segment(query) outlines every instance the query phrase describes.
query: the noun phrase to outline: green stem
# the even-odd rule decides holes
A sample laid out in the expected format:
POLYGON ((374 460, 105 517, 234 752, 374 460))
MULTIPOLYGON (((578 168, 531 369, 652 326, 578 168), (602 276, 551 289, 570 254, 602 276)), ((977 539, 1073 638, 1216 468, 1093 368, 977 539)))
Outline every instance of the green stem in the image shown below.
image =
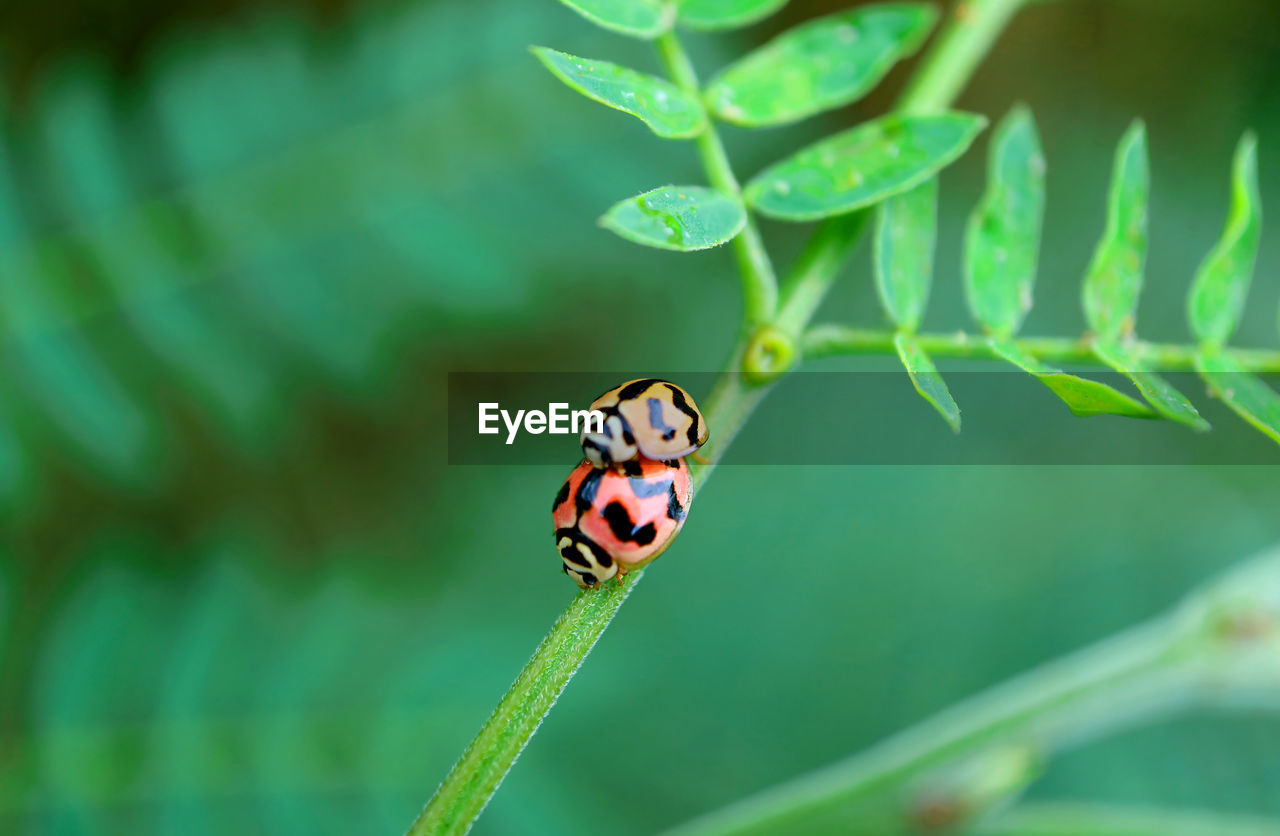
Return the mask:
POLYGON ((861 210, 830 219, 819 226, 798 259, 785 284, 775 325, 794 338, 798 338, 806 325, 816 313, 838 275, 841 268, 856 245, 871 215, 870 210, 861 210))
POLYGON ((979 828, 977 832, 983 836, 1062 836, 1066 834, 1089 834, 1093 836, 1168 836, 1175 833, 1179 836, 1273 836, 1280 831, 1280 821, 1251 815, 1171 808, 1134 808, 1099 804, 1038 802, 1019 805, 979 828))
POLYGON ((1269 553, 1245 564, 1191 595, 1168 614, 1026 674, 961 703, 853 757, 681 826, 670 836, 735 836, 809 832, 871 832, 891 834, 950 827, 966 822, 1019 791, 1034 777, 1036 763, 1055 751, 1193 705, 1274 704, 1278 683, 1268 669, 1280 636, 1280 552, 1269 553))
MULTIPOLYGON (((408 831, 409 836, 467 833, 553 704, 644 573, 633 572, 621 583, 578 594, 561 616, 486 723, 408 831)), ((866 221, 865 213, 830 220, 821 224, 792 274, 783 311, 778 310, 777 280, 753 220, 733 242, 743 280, 746 327, 742 342, 732 351, 732 363, 703 406, 714 437, 707 449, 712 463, 694 468, 694 489, 700 489, 729 444, 771 387, 747 382, 738 371, 753 329, 777 315, 797 337, 821 302, 866 221)), ((698 138, 698 149, 711 185, 734 195, 741 192, 717 132, 711 127, 698 138)), ((670 32, 657 40, 660 57, 674 81, 683 89, 700 97, 696 75, 676 36, 670 32)), ((929 62, 927 72, 960 72, 949 62, 929 62)), ((1010 0, 974 0, 975 7, 988 3, 1007 4, 1010 0)), ((964 77, 951 80, 958 88, 964 77)))
MULTIPOLYGON (((543 719, 642 576, 643 570, 629 573, 623 581, 578 594, 562 614, 478 734, 449 773, 408 832, 408 836, 465 834, 496 790, 543 719)), ((715 435, 704 451, 723 452, 769 388, 747 385, 738 374, 724 374, 702 407, 709 426, 715 428, 715 435)), ((695 466, 692 478, 695 492, 707 481, 715 462, 695 466)))
MULTIPOLYGON (((755 220, 748 211, 746 226, 732 242, 742 279, 746 320, 749 326, 767 321, 775 312, 778 296, 776 275, 755 220)), ((741 198, 741 188, 733 172, 724 146, 714 125, 709 122, 706 130, 696 138, 696 144, 706 174, 711 185, 722 192, 741 198)), ((693 66, 674 31, 669 31, 657 39, 656 45, 664 67, 674 83, 698 102, 702 100, 701 90, 693 66)))
MULTIPOLYGON (((802 355, 808 359, 842 355, 895 355, 892 331, 851 328, 835 325, 816 325, 804 332, 801 344, 802 355)), ((1094 353, 1087 338, 1029 338, 1014 339, 1016 345, 1031 356, 1045 363, 1096 366, 1102 365, 1094 353)), ((1001 359, 984 336, 959 332, 948 334, 919 334, 916 338, 921 347, 932 357, 1001 359)), ((1136 347, 1151 371, 1193 371, 1200 348, 1193 345, 1139 342, 1136 347)), ((1229 355, 1246 371, 1256 373, 1280 373, 1280 350, 1228 349, 1223 352, 1229 355)))
POLYGON ((934 45, 923 59, 918 71, 908 83, 898 103, 898 110, 913 113, 941 110, 950 106, 1014 14, 1028 0, 959 0, 952 5, 949 18, 934 45))

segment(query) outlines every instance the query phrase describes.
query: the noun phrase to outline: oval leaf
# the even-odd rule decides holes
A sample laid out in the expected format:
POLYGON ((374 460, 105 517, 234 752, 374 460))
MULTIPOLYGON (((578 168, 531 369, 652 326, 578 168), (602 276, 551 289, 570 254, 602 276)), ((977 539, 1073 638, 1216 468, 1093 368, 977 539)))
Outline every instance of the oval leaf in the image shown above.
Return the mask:
POLYGON ((1196 360, 1196 368, 1208 385, 1211 392, 1245 420, 1275 441, 1280 442, 1280 396, 1256 377, 1244 371, 1233 357, 1214 348, 1198 353, 1196 360))
POLYGON ((921 348, 912 336, 899 331, 894 338, 894 344, 900 359, 906 369, 917 392, 934 407, 955 432, 959 432, 961 425, 960 411, 949 390, 927 353, 921 348))
POLYGON ((707 128, 707 119, 702 105, 670 82, 608 62, 582 58, 543 47, 533 47, 531 51, 552 73, 570 87, 596 101, 639 118, 657 135, 666 138, 691 138, 701 133, 707 128))
POLYGON ((1145 129, 1141 121, 1136 121, 1127 131, 1117 149, 1108 199, 1108 212, 1105 232, 1095 252, 1084 283, 1083 301, 1087 320, 1091 329, 1108 342, 1133 333, 1147 249, 1147 212, 1149 181, 1145 129))
POLYGON ((617 203, 600 220, 601 225, 626 239, 646 246, 679 251, 694 251, 718 246, 732 239, 742 230, 746 222, 746 212, 737 200, 713 189, 696 186, 666 186, 617 203))
POLYGON ((1033 118, 1025 107, 1015 107, 995 129, 991 145, 987 190, 969 219, 966 237, 965 265, 967 298, 974 317, 993 334, 1006 338, 1017 332, 1031 306, 1045 198, 1045 163, 1033 118))
POLYGON ((902 3, 866 6, 810 21, 785 32, 722 71, 708 86, 704 97, 715 114, 723 120, 748 127, 786 124, 851 102, 866 94, 881 80, 895 62, 917 50, 937 18, 932 5, 902 3))
POLYGON ((1257 180, 1256 137, 1249 132, 1240 141, 1236 150, 1233 166, 1231 206, 1225 228, 1219 241, 1198 269, 1189 298, 1188 310, 1191 327, 1200 342, 1212 345, 1222 345, 1228 340, 1238 325, 1244 306, 1258 250, 1261 226, 1261 201, 1257 180))
POLYGON ((630 36, 647 39, 655 38, 670 28, 675 18, 674 6, 660 0, 560 0, 564 4, 599 26, 630 36))
POLYGON ((789 0, 683 0, 678 7, 678 17, 680 22, 689 28, 709 31, 735 28, 751 24, 772 14, 784 6, 789 0))
POLYGON ((882 303, 892 319, 899 327, 912 332, 918 328, 927 303, 931 281, 936 234, 938 182, 936 176, 910 190, 883 201, 877 208, 874 244, 874 261, 877 289, 882 303))
POLYGON ((1159 417, 1155 412, 1132 398, 1101 382, 1079 377, 1043 364, 1023 351, 1018 345, 1010 340, 992 338, 989 343, 997 355, 1032 375, 1043 384, 1068 406, 1072 413, 1081 417, 1111 415, 1147 419, 1159 417))
POLYGON ((1150 405, 1162 418, 1186 425, 1198 431, 1207 431, 1211 427, 1199 414, 1190 401, 1164 379, 1156 374, 1143 370, 1141 356, 1129 347, 1113 343, 1095 342, 1093 346, 1094 354, 1107 365, 1128 377, 1150 405))
POLYGON ((743 193, 748 203, 763 213, 782 220, 805 221, 846 213, 875 203, 920 184, 960 156, 987 122, 982 116, 953 112, 939 114, 883 117, 823 139, 763 171, 748 183, 743 193))

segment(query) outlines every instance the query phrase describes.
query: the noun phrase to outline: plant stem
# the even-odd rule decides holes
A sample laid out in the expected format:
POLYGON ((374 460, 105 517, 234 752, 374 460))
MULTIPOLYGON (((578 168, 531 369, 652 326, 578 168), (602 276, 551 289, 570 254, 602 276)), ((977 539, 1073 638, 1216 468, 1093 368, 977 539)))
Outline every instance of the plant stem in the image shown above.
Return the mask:
POLYGON ((913 113, 934 111, 947 108, 959 93, 1013 15, 1028 0, 959 0, 952 5, 950 15, 942 31, 908 84, 899 100, 897 110, 913 113))
MULTIPOLYGON (((816 325, 804 332, 801 345, 804 356, 809 359, 842 355, 894 355, 893 332, 852 328, 835 325, 816 325)), ((1087 338, 1031 338, 1015 339, 1016 346, 1040 361, 1053 364, 1102 365, 1095 355, 1087 338)), ((1000 359, 985 336, 957 332, 950 334, 920 334, 915 337, 922 348, 933 357, 1000 359)), ((1200 348, 1192 345, 1140 342, 1135 346, 1152 371, 1193 371, 1200 348)), ((1227 353, 1246 371, 1257 373, 1280 373, 1280 350, 1227 349, 1227 353)))
POLYGON ((408 836, 465 834, 482 811, 550 709, 644 572, 639 570, 628 575, 623 581, 577 595, 558 619, 499 704, 408 831, 408 836))
MULTIPOLYGON (((643 569, 628 574, 623 581, 578 594, 557 621, 479 733, 455 765, 408 832, 408 836, 466 833, 496 790, 543 719, 644 573, 643 569)), ((770 387, 747 385, 739 374, 725 374, 703 405, 705 419, 717 431, 708 446, 719 452, 725 449, 770 387)), ((695 492, 703 485, 715 466, 713 462, 695 467, 692 478, 695 492)))
MULTIPOLYGON (((748 327, 767 321, 775 312, 778 294, 776 275, 754 218, 748 213, 746 226, 732 242, 742 278, 745 314, 748 327)), ((706 175, 711 185, 725 194, 741 198, 741 188, 733 172, 726 151, 715 127, 709 120, 707 127, 695 140, 706 175)), ((675 32, 671 30, 659 37, 655 43, 663 65, 673 82, 697 102, 703 99, 695 71, 675 32)))
POLYGON ((1068 834, 1089 834, 1093 836, 1168 836, 1175 833, 1179 836, 1272 836, 1280 831, 1280 821, 1251 815, 1171 808, 1135 808, 1098 804, 1037 802, 1019 805, 977 829, 981 836, 1064 836, 1068 834))
MULTIPOLYGON (((643 574, 639 571, 629 574, 624 582, 581 593, 575 597, 409 830, 408 836, 467 833, 554 703, 643 574)), ((711 462, 694 468, 694 489, 701 488, 728 446, 771 386, 748 384, 738 370, 753 328, 777 317, 798 337, 820 304, 866 221, 865 212, 854 216, 831 219, 820 225, 789 280, 786 307, 779 312, 777 280, 753 219, 733 242, 743 280, 746 325, 741 343, 731 352, 731 365, 702 406, 713 437, 707 449, 711 462)), ((696 141, 710 184, 731 194, 741 193, 717 132, 710 126, 696 141)), ((695 72, 676 36, 670 32, 657 39, 658 52, 673 80, 684 90, 701 98, 695 72)), ((949 82, 958 91, 973 66, 958 66, 949 61, 928 61, 922 72, 959 74, 949 82)), ((1008 5, 1012 0, 972 0, 972 5, 1008 5)), ((994 34, 984 31, 983 50, 994 34)), ((948 38, 966 38, 962 31, 948 38)))
POLYGON ((820 224, 799 257, 784 286, 778 314, 774 322, 777 327, 794 338, 798 338, 806 325, 816 313, 838 275, 840 269, 856 245, 871 215, 870 210, 861 210, 830 219, 820 224))
POLYGON ((1021 789, 1030 778, 1034 761, 1054 751, 1189 705, 1239 702, 1248 705, 1255 695, 1274 702, 1280 687, 1273 660, 1280 634, 1280 550, 1252 560, 1192 594, 1170 612, 1154 620, 1016 678, 957 705, 853 757, 693 821, 672 832, 671 836, 718 836, 798 832, 847 832, 910 833, 925 825, 955 826, 1021 789), (994 789, 982 785, 989 775, 960 768, 967 760, 1000 751, 1027 751, 1022 772, 994 789), (950 818, 935 818, 939 809, 949 810, 950 818), (954 781, 956 772, 968 781, 954 781))

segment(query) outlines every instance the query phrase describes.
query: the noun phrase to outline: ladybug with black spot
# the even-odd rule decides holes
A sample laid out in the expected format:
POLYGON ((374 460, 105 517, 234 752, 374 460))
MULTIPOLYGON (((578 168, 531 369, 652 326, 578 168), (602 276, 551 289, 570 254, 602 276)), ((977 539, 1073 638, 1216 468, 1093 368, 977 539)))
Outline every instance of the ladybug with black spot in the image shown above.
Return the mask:
POLYGON ((612 468, 598 468, 589 460, 582 461, 572 472, 561 488, 553 506, 556 545, 563 563, 563 571, 571 576, 581 588, 593 588, 613 577, 621 578, 629 571, 643 567, 656 558, 669 546, 684 524, 692 499, 692 489, 689 468, 682 459, 667 461, 639 458, 632 460, 630 472, 612 468))
POLYGON ((672 461, 693 453, 709 439, 709 429, 693 398, 679 386, 664 380, 647 378, 629 381, 604 393, 589 406, 605 415, 601 432, 582 432, 581 441, 586 459, 596 468, 617 467, 634 472, 640 459, 672 461))

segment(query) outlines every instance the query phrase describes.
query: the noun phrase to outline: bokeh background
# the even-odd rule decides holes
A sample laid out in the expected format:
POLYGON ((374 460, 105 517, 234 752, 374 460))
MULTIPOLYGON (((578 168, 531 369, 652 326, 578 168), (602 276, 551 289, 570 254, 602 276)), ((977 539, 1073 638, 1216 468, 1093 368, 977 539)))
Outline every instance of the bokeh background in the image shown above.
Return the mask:
MULTIPOLYGON (((446 466, 444 379, 449 371, 715 371, 733 341, 740 302, 729 252, 677 255, 635 248, 592 223, 613 201, 663 183, 701 180, 691 146, 655 140, 640 123, 581 99, 544 73, 525 49, 535 43, 655 70, 649 47, 596 29, 554 1, 9 3, 0 15, 4 92, 0 148, 0 831, 7 833, 402 833, 575 589, 558 571, 546 512, 575 455, 567 441, 563 467, 446 466)), ((648 833, 853 752, 981 688, 1166 609, 1196 583, 1280 539, 1280 475, 1275 467, 723 467, 706 486, 682 536, 616 620, 479 822, 479 834, 648 833)), ((1017 19, 959 103, 996 118, 1018 99, 1034 108, 1051 169, 1038 300, 1027 333, 1079 333, 1078 282, 1100 229, 1112 146, 1133 116, 1147 119, 1153 165, 1152 250, 1140 328, 1151 339, 1184 339, 1183 296, 1195 266, 1222 228, 1231 148, 1246 127, 1260 133, 1263 200, 1280 197, 1280 10, 1267 1, 1068 0, 1032 6, 1017 19)), ((1270 715, 1182 716, 1087 747, 1052 762, 1032 797, 1182 804, 1280 815, 1280 722, 1270 715)), ((985 141, 944 176, 939 272, 928 328, 965 327, 959 268, 961 224, 981 189, 985 141)), ((740 174, 748 174, 810 139, 883 111, 904 75, 897 70, 882 90, 856 105, 788 129, 724 132, 740 174)), ((742 32, 687 38, 703 74, 785 27, 838 6, 797 0, 775 17, 742 32)), ((1266 232, 1241 344, 1277 345, 1280 239, 1266 232)), ((862 251, 821 317, 871 325, 880 320, 862 251)), ((803 230, 767 223, 764 231, 780 265, 798 250, 803 230)), ((856 391, 833 391, 824 423, 865 407, 856 391)), ((955 444, 1001 444, 970 424, 955 444)), ((1028 381, 1026 399, 1052 397, 1028 381)))

